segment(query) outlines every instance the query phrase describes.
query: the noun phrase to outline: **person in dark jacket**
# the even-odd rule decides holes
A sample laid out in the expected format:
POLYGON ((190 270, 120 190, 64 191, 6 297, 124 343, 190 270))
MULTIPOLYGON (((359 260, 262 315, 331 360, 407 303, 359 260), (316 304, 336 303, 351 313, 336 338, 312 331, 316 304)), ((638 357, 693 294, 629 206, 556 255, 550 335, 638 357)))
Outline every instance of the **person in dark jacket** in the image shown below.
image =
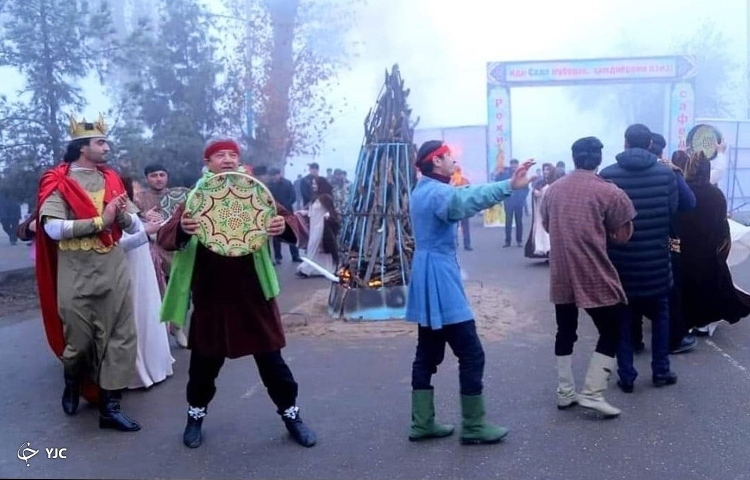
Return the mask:
POLYGON ((727 202, 721 190, 710 182, 711 164, 702 152, 695 152, 687 160, 684 156, 678 160, 680 166, 685 169, 686 180, 693 190, 697 200, 697 207, 692 212, 681 212, 678 218, 679 227, 682 233, 681 274, 681 283, 685 328, 701 327, 717 321, 724 320, 733 324, 750 315, 750 294, 735 287, 727 260, 732 242, 727 214, 727 202))
MULTIPOLYGON (((267 185, 275 200, 290 212, 294 211, 294 204, 296 200, 296 194, 294 186, 290 181, 281 175, 281 171, 277 168, 271 168, 269 171, 269 181, 267 185)), ((273 247, 276 265, 281 264, 282 260, 282 250, 281 239, 277 237, 273 237, 273 247)), ((297 246, 290 243, 289 247, 293 262, 298 263, 302 262, 299 254, 299 250, 297 246)))
POLYGON ((11 198, 10 196, 2 195, 0 198, 0 222, 4 231, 8 236, 11 245, 17 245, 17 239, 16 232, 21 216, 21 207, 19 202, 11 198))
MULTIPOLYGON (((689 333, 683 318, 680 279, 680 238, 677 226, 677 214, 672 218, 670 240, 670 254, 672 263, 673 287, 670 291, 669 301, 670 315, 670 353, 675 354, 687 352, 697 345, 697 339, 695 335, 689 333)), ((683 151, 677 151, 673 153, 672 162, 667 161, 663 156, 666 145, 666 139, 658 133, 652 133, 652 145, 649 150, 658 157, 664 163, 672 168, 676 177, 678 192, 678 212, 685 212, 693 210, 696 206, 696 197, 684 178, 683 172, 673 159, 688 155, 683 151)), ((633 320, 633 345, 636 352, 644 351, 645 347, 643 340, 642 316, 635 316, 633 320)))
MULTIPOLYGON (((510 196, 503 202, 506 216, 505 223, 505 242, 503 248, 507 248, 511 246, 511 240, 514 220, 515 218, 516 236, 516 242, 518 247, 523 247, 523 214, 530 188, 526 187, 522 189, 514 190, 510 196)), ((508 180, 512 178, 519 165, 518 159, 511 159, 510 165, 497 174, 494 180, 499 181, 508 180)))
POLYGON ((303 208, 308 208, 319 195, 326 194, 333 195, 333 188, 327 180, 319 175, 319 165, 315 162, 312 163, 308 164, 308 175, 302 178, 300 188, 303 204, 303 208))
POLYGON ((619 387, 626 393, 632 393, 637 373, 633 364, 632 317, 642 315, 652 320, 652 381, 655 387, 676 384, 677 375, 670 370, 669 351, 669 295, 672 284, 672 271, 670 253, 670 239, 672 220, 678 208, 679 197, 676 176, 670 167, 659 161, 658 157, 649 151, 652 145, 652 133, 645 125, 636 124, 628 127, 625 133, 625 150, 616 157, 617 163, 601 170, 601 177, 612 182, 625 191, 634 204, 637 214, 634 220, 634 232, 629 242, 621 245, 612 243, 608 248, 608 253, 618 272, 628 299, 629 315, 625 315, 622 323, 618 362, 619 387))

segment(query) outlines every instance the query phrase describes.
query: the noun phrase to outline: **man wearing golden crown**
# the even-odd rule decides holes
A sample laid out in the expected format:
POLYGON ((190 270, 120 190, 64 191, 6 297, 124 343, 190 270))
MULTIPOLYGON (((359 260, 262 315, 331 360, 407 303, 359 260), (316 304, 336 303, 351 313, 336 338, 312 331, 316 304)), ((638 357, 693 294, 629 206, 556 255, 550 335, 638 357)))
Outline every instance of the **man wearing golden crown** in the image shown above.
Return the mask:
POLYGON ((99 428, 110 428, 122 431, 136 431, 141 427, 123 413, 120 406, 121 392, 134 379, 137 342, 130 283, 125 254, 118 243, 123 231, 136 233, 140 225, 129 212, 138 210, 128 201, 122 181, 115 171, 105 166, 109 149, 106 137, 107 127, 101 115, 96 123, 78 122, 71 116, 70 127, 71 140, 67 147, 63 163, 45 172, 40 179, 37 225, 43 226, 38 231, 36 247, 36 270, 42 314, 48 341, 53 351, 63 361, 65 385, 62 401, 63 411, 70 416, 76 413, 81 394, 92 403, 99 403, 99 428))

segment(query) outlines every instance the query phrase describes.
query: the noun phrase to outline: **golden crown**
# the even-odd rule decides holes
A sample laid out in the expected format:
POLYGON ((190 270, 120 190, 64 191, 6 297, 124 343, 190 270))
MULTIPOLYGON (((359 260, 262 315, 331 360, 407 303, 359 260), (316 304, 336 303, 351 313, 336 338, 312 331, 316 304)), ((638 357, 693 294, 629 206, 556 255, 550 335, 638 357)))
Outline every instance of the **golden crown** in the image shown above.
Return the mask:
POLYGON ((72 140, 82 139, 86 138, 105 137, 108 131, 108 127, 105 122, 102 114, 100 113, 96 122, 92 123, 86 122, 86 118, 82 118, 80 122, 76 121, 75 117, 72 115, 69 116, 70 121, 69 126, 69 132, 72 140))

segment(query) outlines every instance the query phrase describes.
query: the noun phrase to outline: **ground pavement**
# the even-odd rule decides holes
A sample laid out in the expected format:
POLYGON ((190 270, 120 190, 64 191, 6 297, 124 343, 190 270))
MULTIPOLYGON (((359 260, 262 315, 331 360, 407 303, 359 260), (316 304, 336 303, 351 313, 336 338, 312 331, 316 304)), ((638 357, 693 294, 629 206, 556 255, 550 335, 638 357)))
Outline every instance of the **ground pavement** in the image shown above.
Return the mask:
POLYGON ((18 241, 15 245, 11 245, 8 238, 2 230, 0 230, 0 284, 7 280, 27 276, 32 273, 33 265, 33 261, 31 255, 33 247, 24 242, 18 241))
MULTIPOLYGON (((284 353, 300 385, 301 415, 318 432, 319 444, 308 450, 290 441, 249 359, 228 361, 218 381, 218 392, 204 423, 205 444, 197 450, 186 449, 181 442, 186 407, 184 397, 189 352, 175 349, 175 376, 150 390, 126 393, 124 409, 143 424, 142 431, 128 434, 98 430, 96 411, 84 406, 76 417, 66 417, 61 410, 62 373, 59 362, 50 355, 35 311, 0 320, 0 336, 4 341, 0 356, 0 478, 233 478, 420 479, 424 478, 511 479, 749 479, 748 438, 750 423, 750 319, 734 327, 724 326, 690 353, 673 357, 673 368, 680 376, 678 385, 659 389, 650 386, 649 354, 636 357, 640 374, 634 395, 624 395, 613 385, 607 397, 624 411, 619 419, 603 421, 579 408, 559 412, 554 405, 555 375, 553 350, 554 318, 546 295, 547 266, 523 258, 521 248, 501 249, 502 230, 474 228, 475 251, 460 253, 469 282, 507 287, 511 291, 518 314, 502 339, 485 343, 486 357, 485 391, 489 418, 512 430, 503 445, 470 447, 459 445, 458 436, 418 444, 408 443, 410 366, 414 349, 414 336, 354 340, 345 337, 292 334, 284 353), (17 458, 17 450, 25 441, 41 451, 26 464, 17 458), (66 448, 67 459, 48 459, 43 448, 66 448)), ((457 363, 449 352, 435 380, 439 420, 459 423, 457 363)), ((282 310, 287 311, 325 285, 325 281, 294 279, 292 265, 282 265, 282 310)), ((584 317, 574 364, 579 384, 582 380, 594 340, 592 323, 584 317)), ((750 286, 750 266, 737 273, 739 284, 750 286)))

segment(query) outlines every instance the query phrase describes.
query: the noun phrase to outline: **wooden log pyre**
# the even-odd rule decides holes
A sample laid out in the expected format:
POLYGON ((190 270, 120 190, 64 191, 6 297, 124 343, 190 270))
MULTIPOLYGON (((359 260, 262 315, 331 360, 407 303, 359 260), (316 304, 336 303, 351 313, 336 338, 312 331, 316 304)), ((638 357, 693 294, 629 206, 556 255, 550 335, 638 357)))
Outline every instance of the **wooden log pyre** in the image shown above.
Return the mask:
POLYGON ((354 179, 347 206, 343 213, 343 222, 339 242, 341 252, 338 272, 344 285, 353 288, 376 288, 408 285, 414 242, 409 216, 409 198, 416 179, 414 165, 416 150, 413 140, 413 132, 417 122, 411 121, 411 110, 406 102, 410 91, 404 88, 398 65, 394 65, 391 72, 386 71, 385 81, 374 108, 370 110, 365 120, 365 137, 360 152, 354 179))

